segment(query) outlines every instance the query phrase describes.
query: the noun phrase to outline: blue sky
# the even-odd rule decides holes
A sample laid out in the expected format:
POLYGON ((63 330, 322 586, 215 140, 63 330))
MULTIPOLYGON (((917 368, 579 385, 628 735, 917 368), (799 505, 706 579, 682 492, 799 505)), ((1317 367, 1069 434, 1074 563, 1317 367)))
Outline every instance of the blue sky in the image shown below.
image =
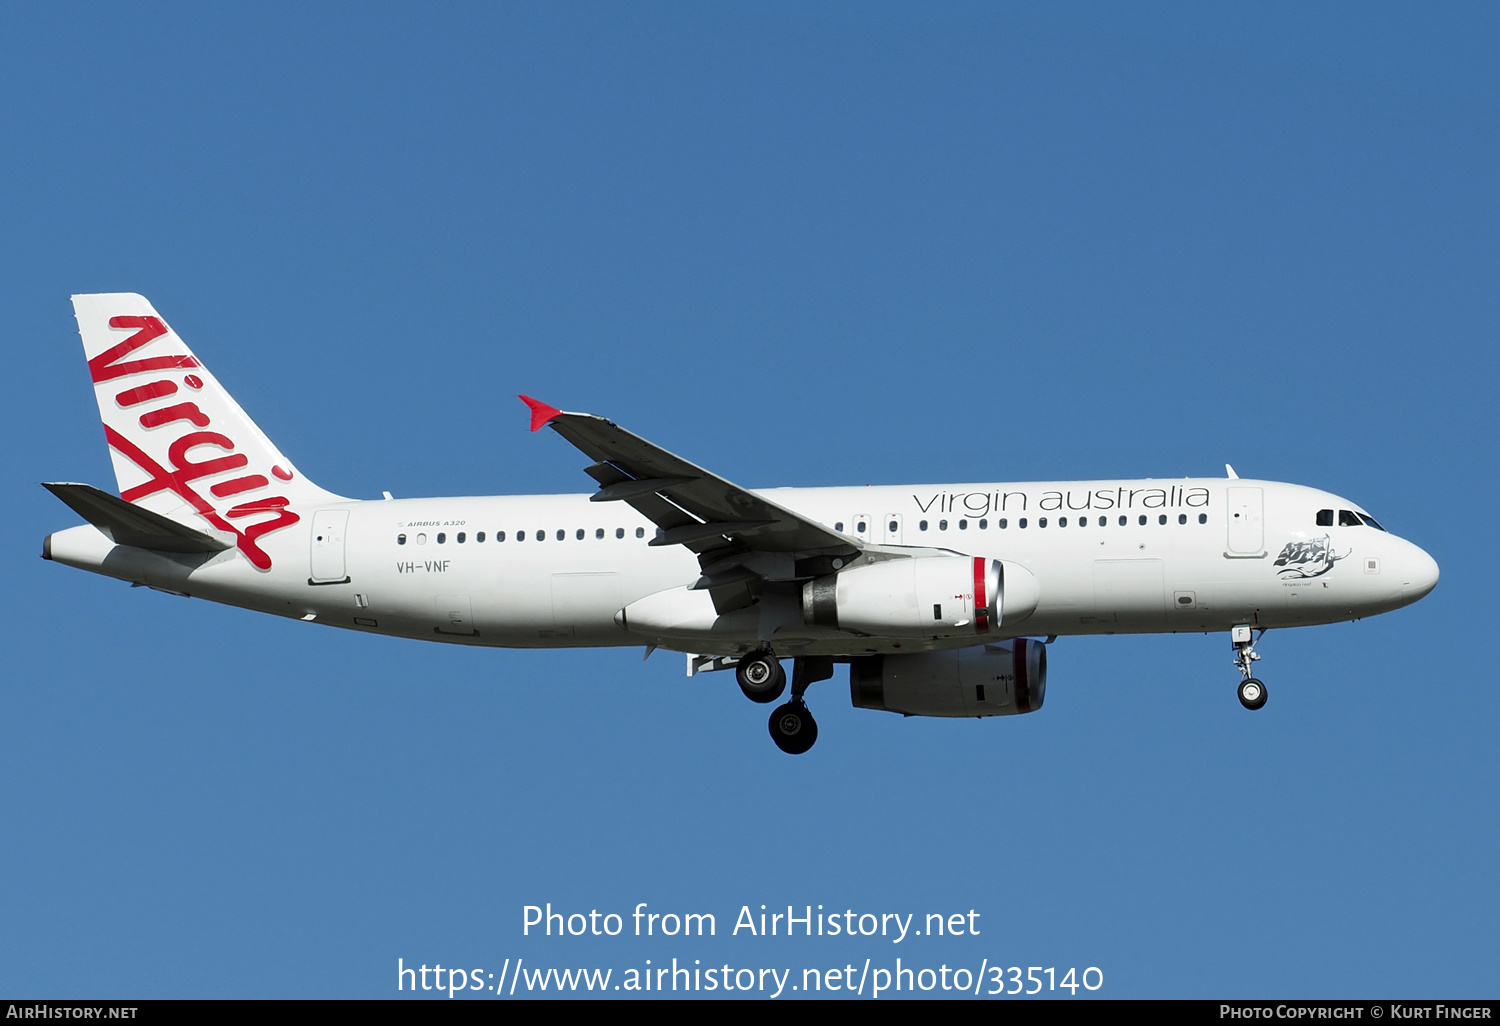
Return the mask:
POLYGON ((397 964, 644 967, 646 959, 751 966, 1098 966, 1107 996, 1495 996, 1496 711, 1492 669, 1500 146, 1500 20, 1489 5, 713 5, 69 5, 5 8, 0 206, 13 385, 5 408, 5 671, 0 689, 0 992, 13 996, 393 996, 397 964), (604 415, 746 486, 1215 475, 1223 468, 1343 493, 1435 555, 1443 582, 1419 605, 1368 621, 1270 634, 1260 647, 1272 701, 1256 716, 1239 709, 1225 637, 1065 638, 1051 648, 1047 705, 1038 715, 974 722, 912 720, 850 708, 842 676, 809 692, 823 735, 809 756, 784 758, 726 674, 688 679, 671 653, 475 651, 364 637, 128 588, 37 559, 42 536, 76 521, 38 481, 113 483, 66 297, 91 290, 145 293, 301 470, 333 491, 361 497, 585 491, 584 458, 550 433, 530 435, 517 392, 604 415), (980 911, 981 936, 904 941, 726 937, 742 904, 906 913, 980 911), (715 939, 522 937, 524 905, 572 910, 713 912, 715 939))

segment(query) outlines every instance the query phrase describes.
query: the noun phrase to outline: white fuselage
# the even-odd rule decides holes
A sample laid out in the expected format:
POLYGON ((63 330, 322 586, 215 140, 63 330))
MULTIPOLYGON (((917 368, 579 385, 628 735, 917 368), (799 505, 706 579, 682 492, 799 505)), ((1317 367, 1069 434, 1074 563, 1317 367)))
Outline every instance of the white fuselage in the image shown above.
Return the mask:
POLYGON ((804 693, 846 662, 853 705, 907 715, 1001 717, 1040 710, 1046 688, 1046 636, 1229 630, 1242 678, 1237 697, 1248 710, 1265 706, 1266 685, 1252 675, 1255 630, 1361 618, 1414 602, 1437 584, 1436 562, 1345 500, 1310 488, 1237 478, 1201 479, 748 490, 595 414, 568 412, 524 394, 533 433, 547 427, 588 457, 594 494, 354 501, 317 487, 259 428, 143 296, 128 292, 72 297, 87 366, 115 473, 116 493, 75 481, 44 484, 88 524, 48 535, 43 557, 135 584, 357 631, 458 644, 539 648, 642 645, 686 652, 688 673, 729 668, 748 699, 766 705, 791 692, 767 719, 771 738, 787 754, 805 754, 818 736, 804 693))
POLYGON ((1035 611, 1019 622, 1003 620, 986 638, 882 638, 806 626, 790 582, 785 591, 721 619, 641 632, 620 611, 647 597, 682 589, 684 602, 707 594, 686 591, 701 574, 695 555, 679 545, 651 546, 657 528, 623 502, 591 502, 588 494, 350 501, 295 509, 300 522, 264 538, 270 569, 256 569, 235 548, 213 555, 174 555, 115 545, 92 525, 57 532, 47 540, 50 559, 172 592, 367 632, 474 645, 525 647, 657 645, 689 652, 737 654, 766 643, 787 654, 855 655, 952 647, 1014 636, 1221 631, 1242 623, 1267 628, 1346 621, 1415 602, 1435 585, 1438 567, 1420 547, 1371 526, 1337 526, 1340 511, 1360 508, 1330 493, 1291 484, 1239 479, 1167 480, 774 489, 757 494, 872 547, 935 549, 1008 561, 1028 569, 1041 587, 1035 611), (1333 525, 1316 522, 1323 510, 1333 511, 1333 525))

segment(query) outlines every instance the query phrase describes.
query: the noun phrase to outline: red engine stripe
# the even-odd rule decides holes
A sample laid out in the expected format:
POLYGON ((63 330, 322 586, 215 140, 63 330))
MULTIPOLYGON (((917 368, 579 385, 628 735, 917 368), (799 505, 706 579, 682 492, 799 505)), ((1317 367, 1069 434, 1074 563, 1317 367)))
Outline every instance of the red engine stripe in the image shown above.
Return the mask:
POLYGON ((981 557, 973 557, 975 619, 976 633, 986 633, 990 629, 986 580, 986 566, 987 560, 981 557))

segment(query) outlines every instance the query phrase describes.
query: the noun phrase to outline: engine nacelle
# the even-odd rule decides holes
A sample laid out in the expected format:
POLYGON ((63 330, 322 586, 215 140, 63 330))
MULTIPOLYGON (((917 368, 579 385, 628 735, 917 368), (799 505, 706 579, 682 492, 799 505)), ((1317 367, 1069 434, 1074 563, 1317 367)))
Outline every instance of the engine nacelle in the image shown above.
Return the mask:
POLYGON ((877 636, 942 637, 983 636, 1001 625, 1022 621, 1035 610, 1041 592, 1035 577, 1017 564, 975 557, 953 555, 899 559, 855 567, 804 584, 802 596, 804 619, 808 625, 859 631, 877 636))
POLYGON ((911 715, 954 717, 980 717, 1034 712, 1042 707, 1046 682, 1046 644, 1026 638, 1001 643, 933 653, 874 656, 854 659, 850 664, 851 701, 855 707, 890 711, 911 715))

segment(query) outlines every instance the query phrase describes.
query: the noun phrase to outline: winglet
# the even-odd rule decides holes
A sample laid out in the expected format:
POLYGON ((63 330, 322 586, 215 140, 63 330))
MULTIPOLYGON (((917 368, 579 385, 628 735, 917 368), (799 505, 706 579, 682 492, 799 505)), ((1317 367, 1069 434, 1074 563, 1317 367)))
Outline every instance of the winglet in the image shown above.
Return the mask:
POLYGON ((1227 478, 1233 480, 1238 480, 1239 476, 1230 464, 1226 463, 1225 467, 1227 478))
POLYGON ((558 409, 526 395, 517 396, 531 409, 531 421, 530 430, 534 432, 539 430, 563 412, 558 409))

